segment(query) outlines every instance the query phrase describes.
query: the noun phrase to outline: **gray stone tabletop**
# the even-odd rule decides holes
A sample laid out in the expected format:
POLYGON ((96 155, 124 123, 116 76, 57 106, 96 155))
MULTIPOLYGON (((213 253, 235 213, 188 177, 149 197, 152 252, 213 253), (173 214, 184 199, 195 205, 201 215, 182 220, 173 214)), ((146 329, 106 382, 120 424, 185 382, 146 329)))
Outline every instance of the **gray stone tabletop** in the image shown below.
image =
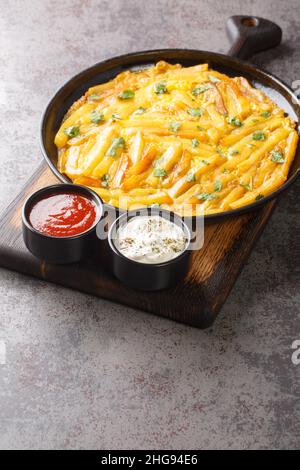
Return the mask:
MULTIPOLYGON (((198 449, 298 448, 300 443, 300 367, 291 361, 293 341, 300 340, 299 310, 300 306, 300 180, 282 199, 230 295, 214 327, 204 331, 188 327, 132 309, 0 269, 0 448, 95 449, 198 449)), ((195 48, 226 52, 229 46, 224 31, 225 19, 232 14, 255 14, 278 22, 284 30, 283 44, 275 50, 257 54, 253 62, 277 75, 290 84, 300 78, 300 5, 298 0, 284 2, 277 0, 229 0, 125 0, 11 0, 0 2, 0 211, 4 210, 41 161, 38 140, 39 120, 44 107, 55 90, 74 74, 100 60, 126 52, 163 47, 195 48)))

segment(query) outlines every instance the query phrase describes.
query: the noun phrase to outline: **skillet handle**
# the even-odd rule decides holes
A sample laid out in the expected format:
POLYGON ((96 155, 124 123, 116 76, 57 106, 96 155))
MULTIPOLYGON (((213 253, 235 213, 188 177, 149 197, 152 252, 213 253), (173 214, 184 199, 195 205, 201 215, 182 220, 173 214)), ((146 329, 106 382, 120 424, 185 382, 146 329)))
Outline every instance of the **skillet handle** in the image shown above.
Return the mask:
POLYGON ((228 18, 226 26, 226 32, 232 44, 231 48, 228 53, 228 55, 242 59, 247 59, 254 54, 260 51, 275 47, 280 44, 282 36, 282 29, 276 24, 263 18, 252 16, 233 16, 228 18))

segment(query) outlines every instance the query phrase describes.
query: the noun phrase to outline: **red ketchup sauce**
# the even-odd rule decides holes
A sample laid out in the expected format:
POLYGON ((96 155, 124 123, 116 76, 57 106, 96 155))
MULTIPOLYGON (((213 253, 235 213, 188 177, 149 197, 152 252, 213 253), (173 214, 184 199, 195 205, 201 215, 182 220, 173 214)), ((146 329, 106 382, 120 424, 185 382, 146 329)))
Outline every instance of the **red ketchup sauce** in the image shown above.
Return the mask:
POLYGON ((79 194, 71 193, 57 193, 44 198, 34 203, 29 214, 29 220, 32 226, 38 231, 47 235, 55 237, 66 237, 80 234, 91 228, 95 222, 97 214, 97 209, 95 203, 90 199, 79 194))

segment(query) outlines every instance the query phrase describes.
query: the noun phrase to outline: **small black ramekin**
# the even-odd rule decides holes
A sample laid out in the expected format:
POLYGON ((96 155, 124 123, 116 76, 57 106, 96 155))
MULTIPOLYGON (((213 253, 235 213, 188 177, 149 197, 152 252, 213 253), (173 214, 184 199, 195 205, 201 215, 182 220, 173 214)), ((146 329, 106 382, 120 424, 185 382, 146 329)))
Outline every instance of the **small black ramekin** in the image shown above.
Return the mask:
POLYGON ((33 255, 49 263, 58 264, 65 264, 77 262, 87 256, 96 239, 96 227, 103 215, 103 202, 99 196, 93 191, 88 188, 79 185, 71 184, 57 184, 40 189, 29 197, 23 206, 22 215, 23 238, 26 246, 33 255), (86 231, 74 236, 59 237, 51 236, 40 232, 33 227, 29 220, 29 213, 35 202, 53 194, 70 193, 70 192, 82 195, 93 201, 96 205, 97 211, 95 222, 91 228, 86 231))
POLYGON ((190 247, 191 243, 191 235, 189 229, 183 221, 181 217, 169 211, 163 209, 148 207, 122 214, 111 226, 108 236, 108 240, 111 251, 111 268, 113 273, 122 283, 128 287, 140 290, 149 291, 155 291, 169 288, 177 283, 184 277, 188 270, 191 253, 190 247), (151 264, 138 262, 125 257, 116 247, 114 241, 117 231, 124 223, 128 222, 131 218, 146 215, 159 215, 173 222, 181 227, 186 235, 187 241, 185 250, 178 256, 166 262, 151 264))

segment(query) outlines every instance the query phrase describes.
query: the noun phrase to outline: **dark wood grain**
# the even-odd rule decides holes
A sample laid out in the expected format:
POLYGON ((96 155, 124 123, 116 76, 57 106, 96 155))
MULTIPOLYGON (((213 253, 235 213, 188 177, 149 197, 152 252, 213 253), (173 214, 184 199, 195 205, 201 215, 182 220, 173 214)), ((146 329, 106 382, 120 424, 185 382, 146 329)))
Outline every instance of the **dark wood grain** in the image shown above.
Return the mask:
POLYGON ((52 265, 41 262, 30 254, 24 245, 22 236, 21 215, 22 205, 30 194, 40 188, 57 182, 56 178, 43 162, 18 196, 8 208, 1 218, 0 227, 0 265, 33 276, 120 303, 134 307, 187 324, 202 328, 207 327, 212 324, 229 293, 254 244, 272 213, 275 204, 274 200, 261 209, 220 223, 208 225, 205 229, 205 241, 202 249, 193 253, 192 266, 184 281, 172 289, 154 293, 146 293, 133 290, 124 287, 110 274, 105 261, 105 257, 94 256, 80 263, 71 265, 52 265))

